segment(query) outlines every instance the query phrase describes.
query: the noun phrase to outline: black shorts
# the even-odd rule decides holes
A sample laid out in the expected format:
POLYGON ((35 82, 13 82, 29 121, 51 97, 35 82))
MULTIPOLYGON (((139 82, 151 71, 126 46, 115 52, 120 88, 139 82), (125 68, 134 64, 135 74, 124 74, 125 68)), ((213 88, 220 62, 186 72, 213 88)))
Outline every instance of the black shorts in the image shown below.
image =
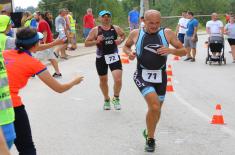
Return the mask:
POLYGON ((159 97, 160 102, 163 102, 165 98, 167 83, 167 76, 166 71, 162 71, 162 83, 152 83, 144 81, 144 79, 142 77, 142 70, 136 70, 135 74, 134 72, 134 76, 133 78, 136 85, 142 94, 144 96, 145 96, 149 93, 156 92, 159 97))
POLYGON ((230 46, 235 45, 235 39, 228 38, 228 43, 229 41, 230 46))
POLYGON ((119 57, 119 61, 115 62, 111 64, 106 64, 106 62, 104 56, 100 58, 96 58, 96 66, 97 72, 99 76, 107 75, 108 71, 108 65, 111 71, 116 70, 122 70, 122 64, 120 59, 120 55, 119 57))

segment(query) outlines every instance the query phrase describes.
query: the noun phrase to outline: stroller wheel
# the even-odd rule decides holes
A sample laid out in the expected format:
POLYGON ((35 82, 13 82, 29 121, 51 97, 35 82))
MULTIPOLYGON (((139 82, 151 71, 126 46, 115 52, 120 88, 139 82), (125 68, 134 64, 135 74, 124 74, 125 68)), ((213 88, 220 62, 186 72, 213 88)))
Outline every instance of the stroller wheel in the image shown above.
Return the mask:
POLYGON ((209 65, 213 64, 211 63, 213 62, 209 61, 209 65))
POLYGON ((224 58, 224 64, 226 64, 226 58, 224 58))
POLYGON ((205 64, 207 64, 208 60, 208 56, 205 61, 205 64))

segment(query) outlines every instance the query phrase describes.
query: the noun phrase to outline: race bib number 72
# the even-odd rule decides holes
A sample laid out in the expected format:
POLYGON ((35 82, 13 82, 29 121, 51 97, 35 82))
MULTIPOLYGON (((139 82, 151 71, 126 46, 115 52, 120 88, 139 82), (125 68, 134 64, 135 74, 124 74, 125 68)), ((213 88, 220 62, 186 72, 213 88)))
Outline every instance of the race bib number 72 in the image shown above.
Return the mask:
POLYGON ((149 70, 143 69, 142 72, 142 77, 144 81, 154 83, 162 83, 162 70, 149 70))
POLYGON ((111 54, 105 55, 105 58, 106 64, 111 64, 115 62, 119 61, 118 53, 113 53, 115 54, 111 54))

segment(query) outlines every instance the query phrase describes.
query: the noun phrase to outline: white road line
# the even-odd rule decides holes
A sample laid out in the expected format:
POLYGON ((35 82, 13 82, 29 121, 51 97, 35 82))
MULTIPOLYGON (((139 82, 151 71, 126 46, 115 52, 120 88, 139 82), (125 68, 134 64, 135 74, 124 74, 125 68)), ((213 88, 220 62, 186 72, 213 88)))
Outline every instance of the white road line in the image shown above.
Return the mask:
MULTIPOLYGON (((174 95, 181 104, 187 107, 197 115, 199 116, 208 122, 212 121, 211 120, 210 117, 205 114, 198 109, 194 107, 180 96, 180 95, 176 93, 172 93, 172 95, 174 95)), ((228 134, 234 138, 235 138, 235 131, 231 129, 228 127, 224 126, 220 126, 222 131, 223 131, 223 132, 228 134)))
POLYGON ((78 101, 84 100, 81 98, 71 97, 71 99, 78 101))

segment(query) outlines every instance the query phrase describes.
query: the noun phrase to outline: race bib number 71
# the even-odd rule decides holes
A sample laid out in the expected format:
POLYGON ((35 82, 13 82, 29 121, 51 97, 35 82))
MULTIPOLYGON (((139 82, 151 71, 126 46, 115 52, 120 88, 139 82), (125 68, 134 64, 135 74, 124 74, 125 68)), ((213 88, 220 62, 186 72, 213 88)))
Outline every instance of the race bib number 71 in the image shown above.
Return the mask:
POLYGON ((154 83, 162 83, 162 70, 149 70, 143 69, 142 72, 142 77, 144 81, 154 83))
POLYGON ((115 54, 111 54, 105 55, 105 58, 106 64, 111 64, 115 62, 119 61, 118 53, 113 53, 115 54))

